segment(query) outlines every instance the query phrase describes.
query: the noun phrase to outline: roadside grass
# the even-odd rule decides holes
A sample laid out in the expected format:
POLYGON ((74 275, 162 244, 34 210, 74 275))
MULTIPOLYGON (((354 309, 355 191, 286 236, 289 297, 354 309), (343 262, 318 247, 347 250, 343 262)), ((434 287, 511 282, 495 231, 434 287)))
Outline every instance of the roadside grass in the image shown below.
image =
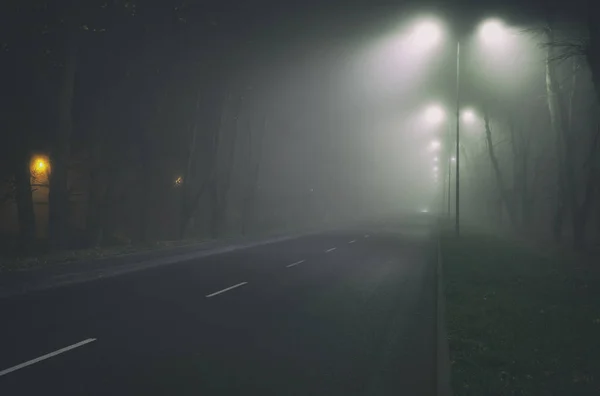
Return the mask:
POLYGON ((0 274, 3 273, 17 271, 32 270, 44 267, 61 265, 77 261, 85 261, 151 251, 155 250, 171 248, 203 243, 209 241, 208 239, 196 238, 198 239, 191 239, 168 241, 159 241, 142 244, 126 244, 107 247, 103 247, 71 250, 65 250, 29 256, 5 257, 0 257, 0 274))
POLYGON ((562 256, 555 259, 516 242, 492 236, 465 232, 458 239, 451 233, 443 234, 441 240, 447 321, 451 366, 452 386, 455 395, 600 395, 600 278, 597 271, 577 267, 577 263, 562 256))
POLYGON ((26 271, 58 266, 75 262, 85 263, 93 260, 174 248, 212 243, 233 243, 250 239, 273 237, 304 232, 314 232, 331 225, 323 221, 322 224, 299 227, 292 227, 287 225, 283 227, 264 227, 246 236, 242 236, 239 232, 231 231, 225 233, 216 239, 205 236, 193 237, 180 240, 152 241, 145 243, 124 243, 111 246, 92 248, 63 250, 43 253, 35 252, 25 255, 2 255, 3 251, 0 248, 0 274, 19 271, 26 271))

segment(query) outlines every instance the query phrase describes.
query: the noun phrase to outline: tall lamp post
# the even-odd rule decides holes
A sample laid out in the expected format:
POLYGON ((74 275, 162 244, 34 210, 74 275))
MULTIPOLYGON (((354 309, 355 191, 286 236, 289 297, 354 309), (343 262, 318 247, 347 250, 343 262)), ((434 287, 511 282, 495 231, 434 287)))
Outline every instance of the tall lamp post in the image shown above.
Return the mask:
MULTIPOLYGON (((460 128, 461 80, 460 66, 461 46, 460 40, 456 40, 456 120, 455 161, 456 165, 455 172, 455 231, 458 236, 460 233, 460 157, 459 153, 460 141, 460 128)), ((479 32, 482 38, 489 44, 496 44, 504 40, 506 36, 506 30, 502 21, 491 19, 483 22, 480 26, 479 32)), ((417 44, 426 46, 430 46, 436 43, 440 35, 440 28, 432 21, 420 23, 413 35, 417 44)), ((449 208, 450 213, 450 192, 448 190, 449 208)), ((449 169, 449 181, 451 174, 449 169)), ((449 182, 449 189, 450 191, 450 180, 449 182)))
POLYGON ((459 156, 460 132, 460 41, 457 41, 456 52, 456 124, 456 151, 455 155, 456 161, 455 192, 456 196, 455 201, 455 233, 460 236, 460 187, 459 183, 460 179, 459 156))

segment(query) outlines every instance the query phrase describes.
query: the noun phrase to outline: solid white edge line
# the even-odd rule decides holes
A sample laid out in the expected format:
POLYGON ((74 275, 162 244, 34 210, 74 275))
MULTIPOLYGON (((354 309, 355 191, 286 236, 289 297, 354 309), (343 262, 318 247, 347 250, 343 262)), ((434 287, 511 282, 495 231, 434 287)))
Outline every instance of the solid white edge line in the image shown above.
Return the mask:
POLYGON ((92 342, 97 340, 94 338, 90 338, 77 343, 55 351, 39 357, 17 365, 7 369, 0 371, 0 376, 2 376, 23 368, 34 364, 71 350, 92 342))
POLYGON ((288 265, 286 266, 287 268, 295 266, 305 262, 305 260, 301 260, 301 261, 296 262, 288 265))
POLYGON ((242 282, 237 284, 226 288, 208 295, 205 296, 208 298, 209 298, 217 295, 228 291, 233 289, 244 285, 248 283, 249 282, 242 282))
POLYGON ((349 241, 348 244, 351 244, 356 242, 356 240, 351 240, 353 241, 349 241))
POLYGON ((325 253, 328 253, 333 251, 337 249, 338 248, 335 247, 331 248, 325 251, 325 253))

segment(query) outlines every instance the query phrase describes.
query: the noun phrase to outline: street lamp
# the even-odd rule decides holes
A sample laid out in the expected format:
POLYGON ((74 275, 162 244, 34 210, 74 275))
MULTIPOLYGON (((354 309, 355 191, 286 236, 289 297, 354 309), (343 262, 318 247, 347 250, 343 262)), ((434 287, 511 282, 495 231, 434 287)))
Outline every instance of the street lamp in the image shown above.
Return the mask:
MULTIPOLYGON (((461 70, 460 67, 460 40, 456 40, 456 131, 455 162, 456 166, 455 189, 455 231, 458 236, 460 233, 460 159, 459 153, 460 139, 460 102, 461 98, 460 83, 461 70)), ((483 41, 489 45, 496 45, 504 41, 507 34, 503 23, 496 19, 490 19, 483 22, 479 28, 480 35, 483 41)))
POLYGON ((37 155, 32 158, 30 164, 30 171, 33 177, 40 177, 49 173, 50 169, 50 163, 48 157, 44 155, 37 155))
MULTIPOLYGON (((461 44, 459 39, 457 39, 455 52, 456 60, 456 121, 455 161, 456 166, 455 195, 455 211, 455 228, 457 236, 460 232, 460 198, 459 194, 460 190, 460 169, 459 165, 460 161, 459 153, 460 141, 460 99, 461 101, 460 83, 461 71, 460 66, 461 44)), ((482 22, 479 27, 479 34, 483 42, 487 45, 492 45, 497 46, 506 42, 509 36, 508 31, 503 22, 497 19, 489 19, 482 22)), ((440 25, 433 21, 426 21, 418 24, 412 35, 413 43, 420 47, 430 47, 436 44, 439 40, 441 36, 441 29, 440 25)), ((473 113, 467 113, 465 120, 467 122, 473 122, 475 117, 473 113)), ((440 146, 439 142, 435 142, 431 144, 433 149, 438 149, 440 146)), ((430 119, 434 120, 440 116, 432 111, 430 119)), ((449 184, 451 175, 449 166, 449 184)), ((450 193, 449 196, 449 208, 450 206, 450 193)))
POLYGON ((444 119, 445 115, 444 110, 438 105, 432 105, 426 109, 425 116, 428 123, 433 125, 438 124, 444 119))
POLYGON ((486 44, 496 45, 504 42, 508 36, 506 27, 505 27, 503 22, 497 19, 489 19, 485 21, 480 25, 479 33, 482 39, 486 44))
POLYGON ((431 21, 424 21, 416 25, 411 37, 412 44, 417 48, 427 48, 431 47, 436 44, 440 39, 442 35, 441 29, 438 23, 431 21))
POLYGON ((462 117, 463 121, 469 124, 472 124, 475 120, 475 115, 473 110, 471 109, 465 109, 464 111, 463 109, 462 117))
POLYGON ((43 172, 47 167, 47 165, 45 161, 41 159, 37 160, 37 161, 35 165, 35 169, 40 172, 43 172))

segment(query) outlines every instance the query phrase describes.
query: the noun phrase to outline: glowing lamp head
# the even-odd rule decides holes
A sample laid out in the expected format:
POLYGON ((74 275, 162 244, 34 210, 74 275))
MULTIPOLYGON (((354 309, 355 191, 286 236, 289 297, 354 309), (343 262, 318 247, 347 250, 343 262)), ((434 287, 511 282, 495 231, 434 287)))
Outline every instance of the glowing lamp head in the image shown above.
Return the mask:
POLYGON ((413 46, 417 49, 422 49, 431 47, 438 43, 441 37, 441 30, 440 26, 433 21, 423 21, 416 26, 413 32, 411 37, 413 46))
POLYGON ((463 111, 462 116, 463 121, 470 124, 474 122, 475 120, 475 115, 474 111, 470 109, 467 109, 463 111))
POLYGON ((495 19, 489 19, 482 24, 480 28, 480 35, 485 44, 493 45, 502 43, 506 40, 507 36, 507 30, 502 21, 495 19))
POLYGON ((444 111, 440 106, 436 105, 432 105, 426 110, 425 115, 426 120, 428 123, 433 125, 438 124, 443 121, 445 115, 444 111))
POLYGON ((50 165, 48 157, 43 155, 39 155, 32 158, 30 165, 30 170, 32 174, 37 177, 40 177, 50 171, 50 165))

